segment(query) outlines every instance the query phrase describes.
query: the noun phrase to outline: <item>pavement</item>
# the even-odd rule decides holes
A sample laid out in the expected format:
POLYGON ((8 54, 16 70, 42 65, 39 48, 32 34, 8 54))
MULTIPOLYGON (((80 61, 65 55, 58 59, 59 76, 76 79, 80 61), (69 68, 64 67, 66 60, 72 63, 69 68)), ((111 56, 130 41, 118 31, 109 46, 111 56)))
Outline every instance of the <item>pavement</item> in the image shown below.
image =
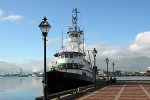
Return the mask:
POLYGON ((83 96, 76 99, 74 100, 150 100, 150 83, 146 83, 130 82, 120 82, 122 83, 118 83, 111 85, 109 85, 103 88, 97 90, 93 92, 89 93, 88 94, 83 96))

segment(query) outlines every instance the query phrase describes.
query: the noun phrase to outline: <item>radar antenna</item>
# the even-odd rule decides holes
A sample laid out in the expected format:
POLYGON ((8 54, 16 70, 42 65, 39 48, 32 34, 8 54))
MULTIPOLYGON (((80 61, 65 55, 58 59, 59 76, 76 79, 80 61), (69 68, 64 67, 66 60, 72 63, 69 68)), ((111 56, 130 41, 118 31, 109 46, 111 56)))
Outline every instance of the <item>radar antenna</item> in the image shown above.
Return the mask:
POLYGON ((77 9, 76 7, 74 10, 73 8, 72 15, 72 25, 74 28, 76 32, 77 30, 77 23, 78 17, 77 19, 77 14, 80 13, 77 9))

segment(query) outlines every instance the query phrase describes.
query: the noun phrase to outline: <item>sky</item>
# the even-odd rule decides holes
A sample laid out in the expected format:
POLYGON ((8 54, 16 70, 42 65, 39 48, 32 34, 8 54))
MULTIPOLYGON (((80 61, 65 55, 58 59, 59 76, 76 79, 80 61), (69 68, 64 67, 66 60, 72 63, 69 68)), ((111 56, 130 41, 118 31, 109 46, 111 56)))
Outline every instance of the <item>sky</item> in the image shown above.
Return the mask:
MULTIPOLYGON (((43 70, 43 45, 42 34, 38 26, 42 20, 44 16, 46 16, 51 26, 47 39, 47 67, 50 68, 53 59, 56 59, 52 56, 60 50, 61 44, 61 39, 62 29, 65 37, 67 37, 66 30, 67 30, 66 26, 71 25, 72 8, 76 8, 80 11, 79 18, 79 23, 83 28, 85 36, 85 50, 92 52, 93 48, 96 48, 98 52, 97 57, 97 64, 98 68, 106 70, 106 64, 105 60, 108 56, 109 60, 109 71, 112 71, 112 62, 115 62, 115 69, 125 71, 146 71, 147 67, 150 66, 150 5, 150 0, 37 0, 0 0, 0 73, 7 71, 19 71, 20 66, 24 71, 32 71, 32 69, 38 69, 43 70)), ((91 54, 91 59, 93 59, 92 56, 91 54)))

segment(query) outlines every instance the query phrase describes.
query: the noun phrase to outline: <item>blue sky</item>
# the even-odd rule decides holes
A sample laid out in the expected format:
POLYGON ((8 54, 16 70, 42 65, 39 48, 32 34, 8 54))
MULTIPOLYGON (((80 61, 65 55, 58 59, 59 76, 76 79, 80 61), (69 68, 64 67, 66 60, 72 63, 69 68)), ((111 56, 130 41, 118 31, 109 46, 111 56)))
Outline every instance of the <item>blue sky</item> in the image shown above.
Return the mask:
MULTIPOLYGON (((118 66, 121 66, 120 69, 127 69, 122 65, 125 65, 124 58, 117 60, 117 58, 113 58, 110 52, 116 51, 119 52, 116 56, 124 55, 128 56, 128 54, 132 56, 133 61, 129 63, 127 67, 135 66, 137 59, 143 59, 140 57, 145 57, 146 65, 140 63, 143 69, 150 65, 148 62, 149 58, 147 53, 140 55, 141 52, 148 51, 146 50, 140 49, 136 50, 130 47, 134 44, 139 43, 136 39, 139 33, 144 32, 150 32, 150 0, 37 0, 0 0, 0 62, 3 62, 11 64, 22 63, 26 65, 25 63, 29 61, 43 61, 43 50, 42 35, 38 26, 44 16, 46 16, 48 20, 52 27, 49 33, 48 37, 49 43, 47 43, 47 56, 50 60, 55 52, 58 51, 61 44, 61 31, 67 28, 63 27, 71 24, 72 9, 77 7, 80 11, 79 20, 80 25, 84 25, 85 31, 86 44, 90 47, 97 47, 100 53, 99 53, 98 57, 102 63, 97 63, 101 66, 105 66, 103 60, 105 57, 109 57, 114 60, 118 61, 118 66), (104 45, 103 49, 100 45, 104 45), (135 55, 139 55, 138 57, 134 57, 135 55), (139 50, 144 50, 140 52, 139 50)), ((134 67, 131 69, 134 70, 134 67)))

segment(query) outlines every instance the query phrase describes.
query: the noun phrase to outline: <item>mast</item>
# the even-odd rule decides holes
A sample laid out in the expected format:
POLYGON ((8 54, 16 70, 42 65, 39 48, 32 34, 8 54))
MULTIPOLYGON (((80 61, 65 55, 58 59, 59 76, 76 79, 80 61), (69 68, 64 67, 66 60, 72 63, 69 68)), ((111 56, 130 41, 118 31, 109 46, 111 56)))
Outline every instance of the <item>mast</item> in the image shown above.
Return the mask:
POLYGON ((90 61, 91 68, 92 70, 92 65, 91 58, 88 50, 89 61, 90 61))
POLYGON ((77 9, 76 7, 74 10, 73 8, 72 15, 72 25, 75 29, 76 32, 77 30, 77 29, 78 25, 77 27, 78 15, 76 14, 80 13, 77 9))
POLYGON ((80 48, 80 46, 83 42, 83 31, 80 30, 80 27, 78 27, 78 22, 77 24, 78 20, 78 13, 81 13, 76 9, 78 8, 76 8, 72 10, 72 24, 70 27, 69 25, 69 29, 67 33, 68 33, 68 37, 67 40, 68 46, 67 50, 69 51, 78 52, 82 52, 83 54, 84 49, 83 52, 80 48))
POLYGON ((63 40, 63 28, 62 31, 62 39, 61 50, 64 51, 64 47, 63 40))

